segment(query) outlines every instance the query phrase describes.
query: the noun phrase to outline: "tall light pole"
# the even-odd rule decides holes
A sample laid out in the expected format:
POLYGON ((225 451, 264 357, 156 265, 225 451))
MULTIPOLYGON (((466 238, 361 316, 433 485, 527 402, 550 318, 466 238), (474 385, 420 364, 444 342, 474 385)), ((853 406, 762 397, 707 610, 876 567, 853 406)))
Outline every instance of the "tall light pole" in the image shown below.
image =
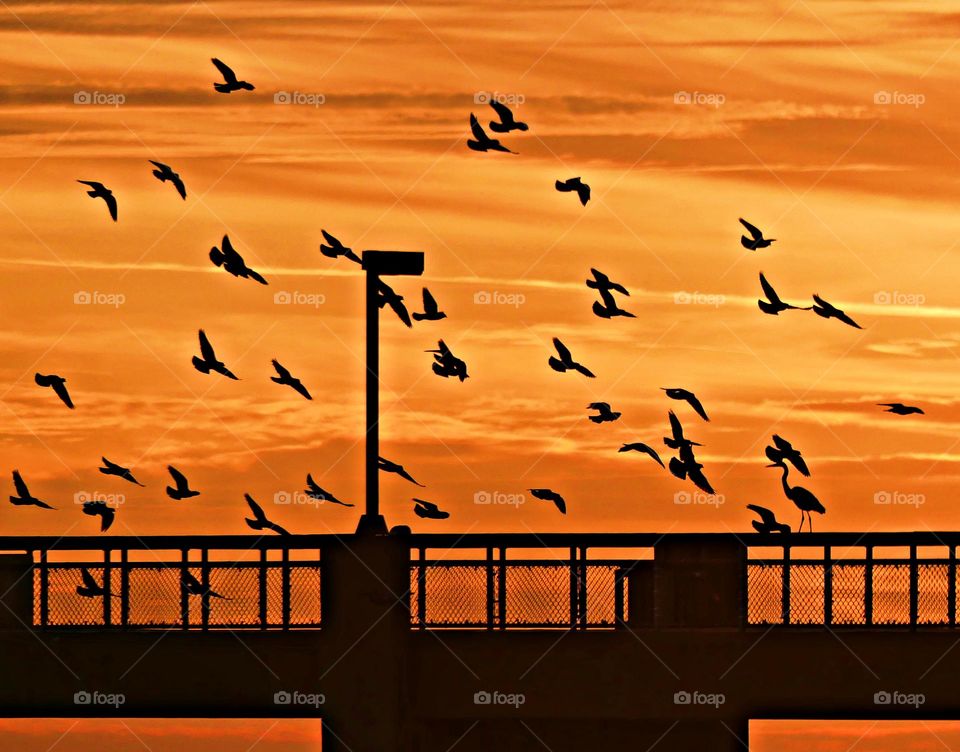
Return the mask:
POLYGON ((357 533, 382 534, 387 533, 387 525, 379 507, 379 320, 378 288, 381 276, 421 276, 424 269, 424 254, 419 252, 367 250, 362 252, 362 262, 366 275, 365 309, 366 321, 366 423, 365 456, 365 511, 359 521, 357 533))

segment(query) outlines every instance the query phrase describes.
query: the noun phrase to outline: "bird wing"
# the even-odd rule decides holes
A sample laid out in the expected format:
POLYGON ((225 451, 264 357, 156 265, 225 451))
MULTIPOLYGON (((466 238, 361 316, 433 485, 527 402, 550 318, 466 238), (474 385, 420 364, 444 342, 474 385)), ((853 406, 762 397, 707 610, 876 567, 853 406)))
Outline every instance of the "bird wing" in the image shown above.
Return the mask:
POLYGON ((470 126, 475 139, 481 142, 485 142, 490 140, 475 115, 471 112, 470 119, 470 126))
POLYGON ((108 208, 111 218, 115 221, 117 221, 118 215, 118 206, 116 198, 110 193, 108 193, 102 197, 108 208))
POLYGON ((572 358, 570 351, 560 340, 560 338, 553 338, 553 343, 561 360, 565 363, 571 362, 572 358))
POLYGON ((178 193, 182 199, 186 200, 186 188, 184 183, 182 179, 174 173, 170 178, 174 185, 178 193))
POLYGON ((85 588, 92 590, 101 590, 100 586, 86 567, 81 567, 81 577, 85 588))
POLYGON ((271 362, 278 374, 281 379, 286 380, 290 379, 291 375, 288 369, 281 365, 278 360, 274 359, 271 362))
POLYGON ((845 313, 841 310, 835 308, 836 312, 835 317, 839 320, 846 324, 850 326, 859 329, 863 329, 858 323, 845 313))
POLYGON ((236 264, 243 265, 243 259, 233 246, 228 236, 224 234, 221 246, 221 250, 226 259, 224 264, 236 264))
POLYGON ((496 111, 501 121, 504 125, 514 122, 513 114, 510 108, 503 103, 498 101, 494 98, 490 98, 488 102, 491 107, 496 111))
POLYGON ((64 403, 67 406, 72 409, 74 406, 67 389, 64 380, 55 380, 52 384, 53 390, 64 403))
POLYGON ((570 183, 570 181, 565 181, 555 180, 555 186, 556 190, 562 192, 570 192, 574 190, 574 187, 570 183))
POLYGON ((205 361, 215 361, 216 357, 215 352, 203 329, 199 329, 199 339, 201 355, 205 361))
POLYGON ((110 461, 106 457, 101 457, 102 462, 105 470, 114 471, 125 471, 126 469, 119 465, 110 461))
POLYGON ((237 82, 237 77, 233 70, 223 62, 216 58, 211 58, 211 61, 220 72, 227 83, 233 83, 237 82))
POLYGON ((750 233, 754 240, 762 239, 763 236, 761 231, 756 227, 751 224, 745 220, 739 217, 739 221, 747 230, 750 233))
POLYGON ((321 229, 321 233, 328 244, 332 247, 338 249, 344 248, 343 243, 323 229, 321 229))
POLYGON ((248 494, 244 494, 244 497, 248 504, 257 521, 264 522, 268 521, 265 514, 257 502, 248 494))
POLYGON ((389 305, 403 323, 408 327, 412 327, 412 322, 408 310, 400 297, 399 296, 389 299, 389 305))
POLYGON ((26 484, 23 480, 18 470, 14 470, 12 474, 15 488, 18 496, 25 498, 31 498, 29 490, 26 484))
POLYGON ((687 476, 695 485, 706 493, 711 494, 715 493, 713 488, 702 471, 701 466, 694 464, 687 464, 686 467, 687 476))
POLYGON ((96 181, 78 180, 77 182, 88 186, 96 191, 97 191, 105 187, 102 183, 96 181))
POLYGON ((311 474, 308 473, 306 480, 308 487, 308 491, 322 495, 326 495, 322 488, 320 488, 313 478, 311 474))
POLYGON ((426 511, 436 512, 439 511, 439 507, 434 503, 417 498, 413 498, 412 500, 426 511))
POLYGON ((704 420, 708 421, 710 420, 700 400, 692 393, 688 393, 686 400, 693 408, 704 420))
POLYGON ((173 170, 169 166, 161 162, 153 160, 147 160, 152 164, 161 170, 162 172, 167 173, 171 172, 173 170))
POLYGON ((664 464, 658 453, 651 447, 643 443, 639 443, 638 447, 641 451, 647 454, 657 462, 664 468, 664 464))
POLYGON ((602 412, 609 411, 610 407, 609 403, 603 402, 593 402, 588 405, 588 408, 598 410, 602 412))
POLYGON ((765 524, 776 524, 777 522, 775 515, 771 510, 761 506, 753 504, 748 504, 746 507, 758 515, 765 524))
POLYGON ((777 303, 782 302, 774 289, 766 279, 762 272, 759 275, 761 286, 767 298, 772 302, 777 303))
POLYGON ((422 291, 422 297, 425 313, 436 313, 438 310, 438 306, 435 299, 428 289, 425 286, 422 291))
POLYGON ((186 477, 172 465, 168 465, 167 468, 175 483, 177 490, 183 491, 188 489, 189 483, 186 477))

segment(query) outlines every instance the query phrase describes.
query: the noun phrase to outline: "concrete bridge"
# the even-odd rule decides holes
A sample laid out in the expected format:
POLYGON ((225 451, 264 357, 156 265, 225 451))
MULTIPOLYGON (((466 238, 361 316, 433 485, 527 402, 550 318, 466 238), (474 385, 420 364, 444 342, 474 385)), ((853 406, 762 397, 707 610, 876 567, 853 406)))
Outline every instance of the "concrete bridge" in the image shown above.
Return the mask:
POLYGON ((316 717, 323 725, 324 750, 554 750, 746 750, 751 719, 960 719, 960 653, 956 628, 956 554, 960 533, 710 534, 473 534, 415 535, 399 528, 386 535, 259 537, 255 536, 0 538, 0 654, 0 705, 7 717, 316 717), (107 594, 80 597, 83 567, 107 594))

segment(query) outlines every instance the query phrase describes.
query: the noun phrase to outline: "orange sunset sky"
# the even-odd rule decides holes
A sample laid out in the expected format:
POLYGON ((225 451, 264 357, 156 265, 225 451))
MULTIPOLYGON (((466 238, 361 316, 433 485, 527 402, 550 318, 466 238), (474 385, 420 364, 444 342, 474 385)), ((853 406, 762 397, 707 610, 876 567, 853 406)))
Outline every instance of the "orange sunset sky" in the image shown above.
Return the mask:
MULTIPOLYGON (((81 513, 74 494, 105 494, 122 503, 111 534, 246 533, 244 491, 293 533, 350 532, 359 509, 272 503, 275 495, 300 491, 307 473, 340 498, 363 505, 363 281, 355 265, 319 255, 322 227, 356 249, 418 250, 427 254, 425 278, 394 280, 413 311, 426 283, 449 317, 406 329, 388 309, 381 316, 383 455, 404 465, 427 489, 382 475, 382 504, 389 524, 410 524, 415 531, 749 530, 748 502, 769 506, 794 527, 798 517, 762 453, 773 432, 788 438, 805 455, 813 476, 802 481, 827 507, 815 530, 954 529, 958 523, 960 305, 956 285, 960 247, 960 128, 957 124, 960 16, 948 4, 903 1, 533 2, 59 2, 7 0, 0 9, 0 313, 0 452, 57 511, 0 506, 3 534, 96 535, 98 521, 81 513), (722 504, 676 504, 675 493, 694 490, 646 458, 616 453, 621 442, 645 441, 662 451, 669 409, 677 410, 722 504), (531 130, 502 136, 517 155, 468 151, 469 113, 493 120, 483 92, 505 95, 531 130), (786 300, 806 306, 816 291, 860 321, 863 331, 801 311, 766 317, 756 307, 761 270, 786 300), (636 319, 601 320, 591 313, 590 266, 631 290, 620 302, 636 319), (206 256, 225 233, 270 286, 230 277, 206 256), (475 504, 476 494, 514 494, 547 485, 567 498, 567 516, 530 497, 520 506, 475 504), (199 373, 191 365, 201 326, 239 381, 199 373), (442 337, 470 368, 466 383, 436 377, 428 350, 442 337), (598 378, 554 373, 546 363, 557 335, 598 378), (213 92, 215 55, 258 88, 226 96, 213 92), (202 495, 184 503, 166 499, 167 463, 179 467, 202 495), (65 375, 77 409, 71 411, 33 381, 35 371, 65 375), (116 225, 76 179, 103 181, 120 202, 116 225), (314 401, 269 382, 275 357, 306 383, 314 401), (755 254, 740 247, 741 215, 778 241, 755 254), (186 182, 187 201, 151 176, 149 158, 170 164, 186 182), (712 422, 664 396, 659 387, 686 387, 701 397, 712 422), (101 454, 133 470, 144 489, 96 472, 101 454), (594 190, 586 208, 552 183, 579 174, 594 190), (412 495, 433 501, 452 514, 444 523, 413 516, 412 495), (585 407, 600 399, 624 414, 617 423, 593 425, 585 407), (918 404, 926 415, 898 417, 875 405, 889 400, 918 404), (276 103, 277 92, 297 93, 299 103, 276 103)), ((830 749, 896 749, 889 739, 849 747, 867 725, 830 749)))

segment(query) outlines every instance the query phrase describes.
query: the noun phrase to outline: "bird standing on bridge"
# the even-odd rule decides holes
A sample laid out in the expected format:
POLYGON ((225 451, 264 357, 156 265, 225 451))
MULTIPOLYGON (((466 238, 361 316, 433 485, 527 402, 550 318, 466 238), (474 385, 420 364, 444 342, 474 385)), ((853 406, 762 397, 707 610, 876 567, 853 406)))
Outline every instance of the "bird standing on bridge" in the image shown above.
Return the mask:
POLYGON ((245 518, 245 521, 250 528, 258 531, 267 530, 271 530, 283 536, 290 535, 288 531, 276 523, 269 520, 260 506, 248 493, 243 495, 248 504, 255 518, 245 518))
POLYGON ((797 532, 802 532, 803 524, 805 517, 809 524, 809 531, 812 532, 812 524, 811 513, 815 512, 825 515, 826 509, 813 493, 805 488, 798 486, 790 486, 788 480, 789 467, 781 461, 773 463, 767 467, 779 467, 782 471, 781 481, 784 493, 801 511, 801 522, 797 532))

